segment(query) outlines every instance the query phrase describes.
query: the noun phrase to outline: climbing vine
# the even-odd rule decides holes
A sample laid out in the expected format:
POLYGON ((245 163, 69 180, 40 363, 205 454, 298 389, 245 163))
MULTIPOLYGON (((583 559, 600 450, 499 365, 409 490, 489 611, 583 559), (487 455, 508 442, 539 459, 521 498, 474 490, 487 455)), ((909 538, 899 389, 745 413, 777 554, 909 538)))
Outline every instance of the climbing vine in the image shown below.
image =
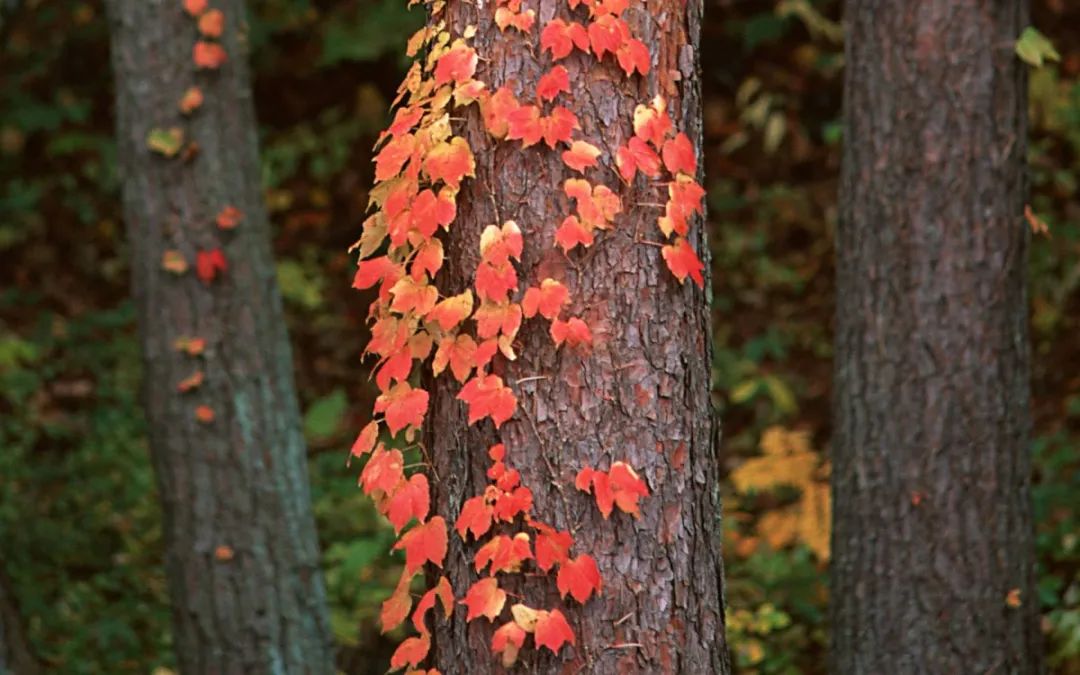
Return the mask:
MULTIPOLYGON (((509 603, 499 575, 522 573, 554 574, 560 596, 584 604, 604 586, 595 558, 583 552, 573 556, 574 535, 546 524, 533 513, 533 495, 509 461, 510 451, 501 442, 488 449, 491 464, 484 492, 466 499, 452 528, 460 538, 478 543, 473 566, 479 578, 458 599, 444 575, 413 604, 411 581, 426 565, 443 566, 451 528, 441 515, 432 515, 428 477, 419 469, 409 475, 402 450, 381 440, 388 436, 414 447, 428 407, 429 393, 411 382, 422 367, 457 380, 470 425, 490 422, 496 430, 516 413, 518 401, 511 386, 491 369, 495 359, 516 360, 516 338, 524 320, 546 319, 554 346, 590 354, 593 336, 586 321, 566 313, 574 289, 549 277, 523 289, 517 270, 526 243, 519 225, 511 220, 487 225, 477 243, 480 255, 471 287, 456 295, 443 295, 433 282, 445 259, 440 232, 453 227, 461 183, 475 176, 476 160, 466 138, 454 132, 463 110, 477 105, 485 130, 495 139, 558 153, 573 176, 560 186, 574 207, 558 227, 553 242, 528 242, 533 246, 557 246, 570 258, 616 226, 625 206, 616 190, 600 181, 598 159, 607 151, 614 159, 619 179, 628 184, 641 172, 667 200, 655 204, 660 242, 638 241, 660 247, 661 258, 680 283, 689 277, 701 287, 703 264, 687 240, 692 215, 702 213, 703 190, 696 180, 697 161, 690 138, 674 128, 663 96, 638 106, 628 123, 634 132, 623 147, 603 149, 578 136, 579 120, 561 101, 570 91, 568 70, 557 63, 575 51, 618 66, 627 79, 647 75, 652 61, 647 46, 633 36, 624 16, 630 0, 567 0, 568 9, 578 20, 553 19, 535 32, 536 11, 523 8, 523 0, 499 0, 485 9, 506 40, 521 40, 524 49, 539 50, 552 64, 531 92, 492 87, 475 77, 480 59, 470 42, 477 30, 471 25, 455 36, 446 24, 444 0, 429 0, 430 22, 409 40, 407 54, 415 60, 398 91, 391 125, 377 138, 371 212, 355 245, 360 259, 352 286, 379 292, 369 311, 372 335, 365 352, 376 356, 374 378, 379 391, 372 421, 359 433, 351 455, 367 458, 359 482, 400 536, 394 548, 405 551, 405 565, 397 588, 381 609, 384 632, 410 619, 418 635, 406 639, 392 656, 391 669, 418 673, 430 650, 429 614, 439 603, 448 618, 457 602, 466 605, 468 622, 483 617, 498 623, 490 647, 509 668, 531 635, 534 646, 557 652, 577 638, 561 610, 509 603)), ((616 511, 638 517, 639 500, 649 496, 649 488, 628 463, 616 460, 606 469, 580 467, 574 486, 592 497, 605 520, 616 511)))

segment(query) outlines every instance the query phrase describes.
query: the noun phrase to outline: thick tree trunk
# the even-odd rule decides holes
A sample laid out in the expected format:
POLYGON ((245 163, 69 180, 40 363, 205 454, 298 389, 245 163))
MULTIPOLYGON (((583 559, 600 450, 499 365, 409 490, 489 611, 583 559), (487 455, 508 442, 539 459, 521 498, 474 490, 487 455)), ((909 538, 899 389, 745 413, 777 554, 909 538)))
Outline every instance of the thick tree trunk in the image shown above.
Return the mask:
POLYGON ((40 665, 37 661, 23 628, 23 618, 20 613, 11 582, 4 570, 0 568, 0 675, 36 675, 42 671, 40 665))
POLYGON ((119 158, 124 180, 125 216, 133 252, 133 280, 145 365, 145 406, 151 431, 150 446, 166 514, 167 566, 171 590, 177 656, 183 673, 331 673, 332 649, 290 353, 270 248, 270 232, 262 201, 255 123, 247 61, 245 12, 242 0, 214 0, 226 16, 222 42, 229 60, 218 72, 196 72, 192 57, 197 23, 183 12, 180 0, 109 0, 108 5, 116 79, 119 158), (150 129, 180 126, 199 147, 194 157, 163 158, 146 147, 150 129), (196 251, 223 248, 229 268, 207 285, 194 274, 196 251), (201 87, 206 103, 186 121, 176 104, 192 84, 201 87), (245 217, 233 231, 219 230, 214 218, 226 204, 239 208, 245 217), (163 269, 162 259, 167 249, 181 252, 193 269, 179 276, 163 269), (176 339, 195 336, 207 340, 204 354, 194 357, 174 348, 176 339), (205 382, 185 394, 177 384, 196 371, 205 373, 205 382), (195 409, 207 404, 216 415, 212 422, 199 422, 195 409))
MULTIPOLYGON (((614 151, 628 140, 635 106, 663 93, 677 125, 700 145, 701 118, 697 50, 702 4, 662 0, 626 12, 633 33, 649 46, 653 64, 648 76, 627 78, 609 56, 602 65, 578 52, 559 62, 569 69, 572 92, 558 101, 578 115, 581 137, 601 148, 603 171, 589 170, 622 197, 624 209, 612 231, 600 234, 594 247, 565 255, 554 244, 554 230, 573 209, 562 190, 563 180, 576 176, 543 144, 522 151, 520 142, 494 141, 484 130, 475 109, 470 109, 462 131, 477 157, 477 177, 465 183, 446 247, 446 264, 438 282, 441 290, 456 293, 472 285, 481 231, 490 224, 514 220, 524 232, 525 254, 518 274, 523 288, 550 276, 565 282, 574 300, 566 315, 583 317, 595 334, 591 354, 553 347, 546 320, 526 320, 517 341, 518 358, 501 373, 518 397, 518 412, 496 432, 489 421, 468 428, 464 405, 454 398, 460 387, 444 378, 434 381, 425 442, 434 460, 436 508, 454 522, 465 499, 483 492, 490 444, 506 443, 508 462, 534 492, 537 518, 575 533, 574 555, 587 552, 596 558, 605 582, 602 595, 582 607, 559 599, 553 576, 499 580, 533 607, 562 607, 577 635, 577 645, 553 657, 549 651, 523 650, 524 669, 536 672, 637 673, 729 673, 724 630, 716 428, 710 401, 710 318, 706 294, 689 282, 681 286, 663 264, 659 248, 636 240, 660 238, 655 222, 663 210, 638 204, 666 201, 666 186, 642 179, 624 187, 614 170, 614 151), (592 498, 574 489, 575 473, 584 466, 605 469, 615 460, 627 461, 645 477, 653 494, 644 501, 640 521, 619 512, 603 521, 592 498)), ((571 17, 564 2, 542 2, 537 9, 537 25, 528 38, 499 31, 492 21, 491 6, 452 0, 447 5, 448 21, 458 35, 470 24, 479 29, 472 43, 481 57, 477 76, 493 90, 508 84, 523 101, 533 101, 537 80, 550 66, 550 57, 526 46, 553 16, 571 17)), ((435 665, 446 675, 504 672, 490 651, 491 627, 483 620, 466 625, 464 608, 459 608, 450 623, 438 626, 434 640, 435 665)), ((476 547, 452 536, 445 567, 456 591, 462 594, 477 578, 470 565, 476 547)), ((701 221, 695 222, 690 241, 699 252, 707 250, 701 221)))
POLYGON ((1026 76, 1012 48, 1028 17, 1026 0, 850 0, 847 7, 845 146, 838 248, 837 348, 835 358, 834 513, 832 582, 833 672, 848 674, 917 673, 1038 673, 1042 667, 1035 589, 1029 459, 1029 357, 1025 271, 1028 233, 1022 214, 1025 200, 1026 76))

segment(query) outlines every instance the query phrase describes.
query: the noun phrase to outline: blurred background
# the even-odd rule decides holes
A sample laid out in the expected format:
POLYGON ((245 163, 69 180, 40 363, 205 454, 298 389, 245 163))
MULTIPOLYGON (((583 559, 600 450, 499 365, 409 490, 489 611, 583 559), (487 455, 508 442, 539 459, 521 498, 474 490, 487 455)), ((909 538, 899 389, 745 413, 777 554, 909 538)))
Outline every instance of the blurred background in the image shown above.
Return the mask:
MULTIPOLYGON (((140 370, 116 171, 108 40, 101 2, 88 0, 26 0, 0 24, 0 578, 13 588, 34 646, 52 673, 169 673, 172 665, 159 510, 137 395, 140 370)), ((841 2, 834 0, 706 0, 703 52, 707 181, 714 284, 714 399, 722 417, 729 638, 740 673, 821 673, 827 644, 828 466, 833 236, 841 138, 842 58, 841 2)), ((314 499, 341 667, 348 673, 383 673, 399 635, 379 635, 377 612, 398 578, 392 531, 355 486, 357 467, 346 467, 349 446, 371 408, 372 392, 361 357, 367 299, 349 288, 354 264, 346 249, 358 236, 373 175, 370 150, 405 67, 404 42, 424 19, 401 0, 261 0, 249 3, 256 101, 261 127, 263 173, 305 420, 314 499)), ((1034 362, 1035 496, 1042 623, 1054 672, 1080 674, 1080 290, 1080 2, 1033 0, 1033 22, 1055 43, 1062 61, 1031 71, 1031 209, 1050 229, 1034 241, 1030 264, 1034 362)))

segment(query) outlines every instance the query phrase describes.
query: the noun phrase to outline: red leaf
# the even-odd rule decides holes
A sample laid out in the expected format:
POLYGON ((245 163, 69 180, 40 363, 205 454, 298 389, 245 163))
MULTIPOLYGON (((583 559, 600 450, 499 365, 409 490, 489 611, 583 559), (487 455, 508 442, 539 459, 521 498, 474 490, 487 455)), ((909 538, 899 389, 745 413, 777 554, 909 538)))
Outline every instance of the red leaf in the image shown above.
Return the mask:
POLYGON ((441 180, 451 187, 457 189, 463 177, 475 175, 475 160, 467 141, 461 137, 454 137, 448 142, 440 143, 428 151, 425 157, 423 167, 425 172, 433 183, 441 180))
POLYGON ((204 36, 210 38, 217 38, 221 36, 223 32, 225 18, 223 12, 217 9, 213 9, 204 13, 199 17, 198 24, 198 30, 204 36))
POLYGON ((412 606, 412 600, 409 589, 412 574, 402 574, 394 593, 382 603, 380 617, 381 633, 385 634, 400 625, 408 614, 412 606))
POLYGON ((450 331, 456 327, 473 312, 473 297, 471 291, 467 290, 460 294, 447 298, 437 303, 425 316, 426 321, 436 322, 443 331, 450 331))
POLYGON ((557 346, 561 346, 565 341, 570 347, 591 346, 592 342, 592 335, 588 325, 578 318, 572 318, 567 321, 556 320, 552 322, 550 330, 551 337, 557 346))
POLYGON ((664 246, 661 251, 664 260, 670 270, 682 284, 689 275, 700 288, 704 286, 702 273, 704 265, 685 238, 680 237, 671 245, 664 246))
POLYGON ((394 263, 385 255, 367 260, 360 261, 352 283, 353 288, 361 290, 366 289, 381 281, 386 288, 392 287, 403 275, 402 267, 394 263))
POLYGON ((685 236, 690 228, 688 222, 694 213, 704 214, 702 202, 706 192, 694 179, 680 173, 668 186, 669 198, 665 211, 665 215, 658 219, 658 225, 667 237, 673 232, 685 236))
POLYGON ((557 230, 555 236, 556 243, 566 252, 572 249, 579 244, 586 247, 591 246, 594 242, 593 229, 591 225, 584 224, 575 216, 568 216, 563 222, 557 230))
POLYGON ((210 407, 206 405, 198 405, 195 410, 195 417, 200 423, 207 424, 213 422, 216 416, 214 410, 210 407))
POLYGON ((660 172, 661 158, 639 136, 630 137, 627 145, 619 148, 616 154, 616 164, 623 179, 629 182, 634 178, 636 171, 640 169, 644 174, 650 177, 657 177, 660 172))
POLYGON ((448 337, 440 341, 439 346, 432 363, 433 373, 437 377, 448 365, 456 380, 463 383, 467 380, 476 363, 477 344, 471 336, 463 334, 456 337, 448 337))
POLYGON ((208 285, 217 277, 219 273, 224 274, 227 270, 227 263, 221 248, 205 251, 198 251, 196 261, 196 272, 198 277, 203 283, 208 285))
POLYGON ((408 426, 418 427, 422 424, 428 405, 428 392, 419 388, 414 389, 406 382, 401 382, 394 386, 390 391, 379 396, 374 405, 374 412, 379 413, 385 413, 386 422, 391 434, 395 435, 402 429, 408 426))
POLYGON ((505 302, 500 303, 484 302, 472 316, 477 325, 477 334, 479 338, 484 339, 492 338, 501 332, 503 335, 512 337, 516 335, 520 327, 522 316, 520 304, 505 302))
POLYGON ((568 531, 557 531, 552 527, 539 523, 532 523, 538 533, 536 537, 535 552, 537 566, 546 573, 556 564, 560 564, 568 560, 569 549, 573 546, 573 539, 568 531))
POLYGON ((557 578, 557 586, 561 597, 565 598, 567 592, 580 603, 584 604, 595 591, 598 595, 602 586, 602 581, 600 573, 594 558, 586 553, 574 559, 567 560, 561 564, 557 578))
POLYGON ((651 63, 651 58, 647 46, 639 40, 630 37, 616 50, 616 57, 620 66, 629 77, 636 70, 643 76, 648 74, 651 63))
POLYGON ((696 158, 693 146, 685 133, 680 132, 673 138, 664 143, 662 153, 664 164, 671 173, 682 172, 689 175, 695 175, 697 168, 696 158))
POLYGON ((360 483, 366 495, 378 490, 389 494, 403 479, 403 470, 404 464, 403 457, 400 451, 396 449, 387 450, 380 444, 366 464, 361 474, 360 483))
POLYGON ((227 60, 227 55, 222 46, 216 43, 200 41, 193 46, 193 61, 196 67, 203 69, 219 69, 227 60))
POLYGON ((615 504, 623 511, 630 514, 636 518, 639 517, 638 502, 639 497, 648 497, 650 493, 645 483, 632 468, 624 462, 617 461, 613 463, 608 473, 610 485, 614 496, 615 504))
POLYGON ((182 114, 189 115, 200 107, 204 103, 204 98, 201 90, 197 87, 189 87, 181 99, 178 106, 182 114))
POLYGON ((572 645, 576 644, 574 633, 567 622, 564 615, 557 608, 548 612, 539 610, 534 633, 534 638, 538 648, 542 646, 546 647, 556 654, 567 641, 572 645))
POLYGON ((201 386, 205 379, 205 374, 201 371, 197 371, 180 381, 177 385, 177 390, 181 393, 185 393, 193 390, 201 386))
MULTIPOLYGON (((444 259, 444 249, 441 241, 437 239, 431 239, 420 246, 417 250, 410 268, 410 276, 416 281, 420 281, 426 276, 433 279, 435 275, 442 266, 444 259)), ((430 313, 424 317, 430 317, 430 313)))
POLYGON ((486 417, 490 417, 497 428, 512 416, 516 408, 517 402, 516 398, 510 389, 504 386, 502 379, 498 375, 476 376, 466 384, 456 398, 463 401, 469 406, 468 423, 472 424, 486 417))
POLYGON ((222 208, 216 218, 216 223, 219 228, 225 230, 230 230, 235 228, 244 217, 243 212, 234 206, 229 205, 222 208))
POLYGON ((561 92, 570 92, 568 72, 564 66, 556 65, 547 73, 540 78, 537 88, 537 95, 540 100, 552 100, 561 92))
POLYGON ((187 13, 194 18, 196 18, 204 12, 206 11, 208 5, 207 0, 184 0, 184 8, 187 13))
POLYGON ((649 106, 639 104, 635 109, 633 121, 634 133, 643 140, 652 143, 655 148, 660 149, 664 143, 667 134, 672 128, 671 118, 668 113, 665 99, 658 94, 649 106))
POLYGON ((435 85, 439 86, 451 81, 460 84, 472 78, 478 62, 478 57, 474 49, 460 40, 455 42, 452 48, 439 57, 435 69, 435 85))
POLYGON ((434 307, 438 298, 438 290, 426 280, 418 282, 411 277, 407 276, 398 280, 390 289, 390 293, 393 298, 390 307, 393 311, 403 314, 412 313, 420 317, 427 315, 434 307))
POLYGON ((530 539, 526 533, 518 533, 512 538, 506 535, 499 535, 494 537, 477 551, 475 562, 475 569, 479 574, 490 562, 491 566, 489 572, 492 576, 499 572, 514 572, 520 569, 521 564, 526 560, 534 558, 530 549, 530 539))
POLYGON ((454 600, 451 587, 446 577, 440 577, 439 581, 435 587, 430 589, 423 595, 411 617, 416 630, 422 634, 428 633, 425 623, 426 613, 435 606, 436 598, 440 600, 444 608, 445 616, 449 617, 453 612, 454 600))
MULTIPOLYGON (((509 491, 504 491, 496 498, 494 506, 494 514, 497 519, 506 522, 511 522, 519 514, 526 514, 532 509, 533 501, 533 495, 530 489, 526 487, 518 487, 509 491)), ((503 478, 513 477, 518 480, 519 473, 515 470, 505 474, 503 478)), ((503 488, 499 485, 501 489, 506 490, 510 488, 503 488)))
POLYGON ((567 108, 560 106, 553 109, 551 115, 540 119, 541 131, 544 141, 553 150, 559 142, 569 143, 573 130, 580 128, 576 115, 567 108))
POLYGON ((430 634, 424 633, 417 637, 412 637, 405 640, 398 646, 391 658, 390 667, 391 670, 397 670, 403 668, 407 665, 414 668, 426 657, 430 649, 430 634))
POLYGON ((507 131, 506 140, 521 140, 523 149, 539 143, 544 133, 540 123, 541 115, 538 107, 531 105, 522 105, 508 112, 506 118, 507 131))
POLYGON ((387 515, 397 534, 411 519, 415 518, 421 522, 427 517, 430 507, 429 483, 426 475, 417 472, 406 482, 397 488, 390 498, 387 510, 387 515))
POLYGON ((480 251, 483 260, 494 265, 500 265, 512 258, 520 260, 523 249, 523 237, 520 229, 515 221, 506 221, 501 228, 494 225, 488 225, 482 233, 480 243, 480 251))
POLYGON ((511 668, 516 661, 519 651, 523 645, 526 637, 526 632, 513 621, 509 621, 495 631, 492 638, 491 647, 493 653, 502 654, 502 665, 506 668, 511 668))
MULTIPOLYGON (((521 107, 511 90, 504 85, 487 99, 481 102, 481 110, 487 131, 498 139, 506 136, 509 128, 508 122, 510 113, 517 110, 521 107)), ((537 109, 537 118, 540 113, 537 109)))
POLYGON ((360 457, 371 452, 374 447, 378 437, 378 423, 373 421, 367 424, 357 437, 351 449, 352 456, 360 457))
POLYGON ((597 164, 597 159, 601 153, 600 149, 587 142, 578 140, 573 142, 569 150, 562 152, 562 158, 565 165, 583 174, 586 168, 595 167, 597 164))
POLYGON ((589 38, 584 27, 575 22, 566 22, 560 19, 553 19, 545 27, 541 35, 541 44, 542 50, 551 50, 552 59, 556 61, 569 55, 575 46, 583 52, 589 53, 589 38))
POLYGON ((410 159, 416 146, 416 139, 411 133, 393 137, 385 146, 383 146, 373 159, 376 165, 375 178, 376 182, 386 180, 399 174, 406 162, 410 159))
POLYGON ((538 313, 548 319, 556 319, 563 306, 569 302, 569 293, 567 288, 561 283, 553 279, 547 278, 542 281, 540 287, 531 287, 527 289, 521 304, 524 317, 531 318, 538 313))
POLYGON ((430 520, 407 531, 394 546, 394 550, 404 549, 406 554, 406 563, 405 568, 408 573, 417 572, 424 563, 429 562, 441 567, 446 554, 447 546, 447 534, 445 520, 440 516, 434 516, 430 520))
POLYGON ((478 539, 490 529, 493 515, 492 507, 488 504, 484 496, 477 496, 469 499, 463 504, 462 509, 454 528, 464 540, 466 532, 472 532, 474 538, 478 539))
POLYGON ((472 585, 461 604, 465 604, 468 610, 466 620, 468 622, 483 615, 492 621, 501 613, 506 601, 506 593, 498 587, 497 579, 490 577, 481 580, 472 585))
POLYGON ((505 301, 508 297, 509 292, 518 288, 518 280, 516 270, 509 261, 493 264, 485 259, 478 266, 474 285, 477 291, 477 296, 482 300, 497 302, 505 301))

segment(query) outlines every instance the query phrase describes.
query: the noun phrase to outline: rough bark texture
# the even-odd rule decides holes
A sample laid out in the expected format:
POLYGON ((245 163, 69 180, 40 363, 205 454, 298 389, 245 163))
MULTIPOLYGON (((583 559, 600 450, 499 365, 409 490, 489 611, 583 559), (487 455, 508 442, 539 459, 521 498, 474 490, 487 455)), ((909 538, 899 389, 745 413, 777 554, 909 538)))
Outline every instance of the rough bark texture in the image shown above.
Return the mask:
POLYGON ((151 432, 151 449, 166 517, 167 558, 177 654, 182 673, 331 673, 332 649, 291 359, 271 254, 269 226, 262 202, 255 124, 247 62, 245 12, 241 0, 217 0, 227 19, 222 41, 230 60, 219 72, 196 73, 191 57, 197 28, 178 0, 111 0, 108 4, 116 78, 119 158, 124 180, 124 207, 132 250, 133 283, 145 364, 145 406, 151 432), (151 128, 181 126, 200 149, 193 159, 165 159, 146 148, 151 128), (223 247, 229 270, 211 284, 204 284, 193 274, 196 251, 223 247), (192 84, 202 87, 206 102, 187 122, 178 114, 177 101, 192 84), (231 233, 217 230, 214 216, 227 204, 243 210, 244 220, 231 233), (179 277, 162 269, 162 254, 171 248, 182 252, 193 268, 179 277), (194 335, 207 339, 205 355, 193 358, 174 349, 174 339, 194 335), (177 383, 201 368, 206 382, 190 393, 178 393, 177 383), (217 417, 209 424, 195 421, 198 404, 210 405, 217 417))
MULTIPOLYGON (((638 204, 666 201, 666 187, 639 178, 625 187, 614 172, 614 151, 629 138, 633 109, 659 93, 667 96, 676 125, 700 145, 700 103, 697 49, 702 3, 658 0, 626 12, 633 33, 649 46, 654 65, 648 77, 627 78, 609 55, 602 65, 578 52, 559 62, 569 69, 572 92, 556 101, 576 112, 582 128, 576 134, 603 149, 602 168, 590 170, 586 178, 617 190, 625 205, 613 231, 599 234, 594 247, 565 256, 554 244, 554 230, 573 209, 561 190, 564 179, 576 176, 544 145, 522 151, 519 142, 495 141, 485 133, 474 109, 462 128, 477 158, 477 177, 466 184, 458 201, 458 215, 447 241, 446 266, 438 281, 444 292, 458 292, 472 284, 483 227, 515 219, 525 234, 525 256, 519 268, 522 290, 548 276, 566 282, 574 301, 563 316, 581 316, 595 335, 592 353, 554 348, 545 319, 526 320, 518 339, 518 361, 496 366, 518 397, 519 412, 496 433, 489 421, 468 428, 464 406, 454 398, 459 387, 443 378, 434 383, 425 441, 434 462, 436 507, 453 523, 465 498, 482 493, 489 445, 504 441, 510 463, 534 492, 536 517, 575 534, 574 554, 589 553, 596 558, 604 578, 603 594, 582 608, 572 600, 560 601, 552 575, 504 576, 500 582, 535 608, 562 607, 577 634, 577 645, 554 658, 549 651, 523 650, 523 672, 652 673, 729 673, 725 639, 715 423, 710 400, 710 326, 706 295, 690 282, 681 287, 663 264, 658 246, 636 242, 661 238, 655 222, 662 209, 638 204), (640 471, 652 490, 638 521, 618 511, 605 522, 591 497, 574 489, 574 475, 583 467, 606 469, 615 460, 625 460, 640 471)), ((527 39, 492 25, 492 7, 453 0, 448 5, 449 23, 459 34, 467 24, 479 27, 473 45, 482 57, 478 74, 493 90, 508 84, 523 102, 533 102, 536 82, 552 63, 539 49, 537 34, 553 16, 570 17, 563 0, 542 0, 537 7, 537 26, 527 39)), ((446 675, 504 672, 490 651, 491 626, 483 620, 466 625, 464 608, 459 608, 450 623, 438 626, 434 640, 435 665, 446 675)), ((477 578, 470 565, 476 546, 452 535, 446 568, 455 589, 462 594, 477 578)), ((690 239, 698 251, 707 249, 700 220, 690 239)))
POLYGON ((845 148, 839 233, 833 463, 834 522, 832 580, 833 672, 849 674, 916 673, 1036 673, 1043 669, 1035 592, 1029 456, 1029 355, 1025 272, 1029 232, 1022 215, 1025 198, 1026 75, 1012 48, 1029 15, 1026 0, 850 0, 847 7, 845 148), (1006 596, 1017 588, 1021 605, 1012 608, 1006 596))
POLYGON ((0 568, 0 675, 37 675, 42 672, 25 634, 21 617, 11 582, 4 571, 0 568))

